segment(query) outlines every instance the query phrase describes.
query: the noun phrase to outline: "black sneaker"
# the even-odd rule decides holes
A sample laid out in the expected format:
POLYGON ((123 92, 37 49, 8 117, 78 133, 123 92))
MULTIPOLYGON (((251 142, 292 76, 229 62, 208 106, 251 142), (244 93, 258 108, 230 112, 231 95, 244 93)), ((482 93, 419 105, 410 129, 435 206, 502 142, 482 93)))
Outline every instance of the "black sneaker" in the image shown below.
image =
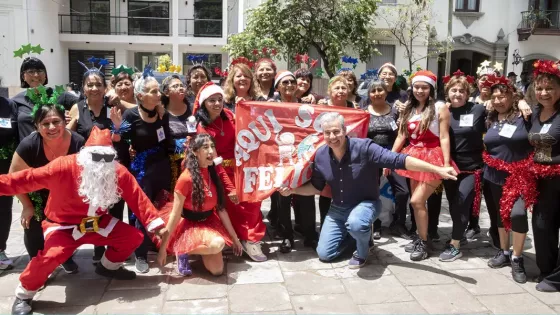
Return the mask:
POLYGON ((425 259, 428 258, 428 242, 423 240, 419 239, 413 251, 410 256, 411 261, 420 261, 425 259))
POLYGON ((515 258, 511 259, 512 275, 513 279, 518 283, 526 283, 527 281, 527 277, 525 272, 524 263, 523 257, 517 257, 519 258, 515 258))
POLYGON ((70 274, 74 274, 78 272, 78 265, 73 261, 72 257, 67 260, 67 261, 60 265, 63 269, 65 273, 70 274))
POLYGON ((404 250, 405 248, 405 252, 411 253, 413 252, 416 245, 419 242, 420 238, 416 236, 415 236, 411 242, 406 245, 405 244, 404 250))
POLYGON ((432 233, 430 233, 429 232, 428 237, 432 242, 436 242, 440 241, 440 237, 438 233, 436 232, 432 233))
POLYGON ((32 303, 32 299, 21 299, 16 297, 12 307, 12 315, 22 315, 31 314, 32 310, 31 303, 32 303))
POLYGON ((374 231, 372 235, 373 240, 377 240, 381 239, 381 235, 379 231, 374 231))
POLYGON ((314 249, 315 251, 318 245, 318 240, 314 239, 305 239, 303 243, 304 247, 308 247, 314 249))
POLYGON ((279 251, 282 253, 289 253, 292 251, 294 243, 294 241, 286 238, 286 239, 283 240, 279 247, 279 251))
POLYGON ((136 258, 135 267, 138 273, 147 273, 149 270, 149 266, 146 258, 140 257, 138 257, 136 258))
POLYGON ((494 268, 501 268, 507 266, 511 264, 510 256, 505 254, 504 254, 503 250, 500 249, 493 258, 490 259, 487 263, 489 267, 494 268))
POLYGON ((92 259, 93 265, 97 265, 101 260, 105 252, 105 247, 103 246, 95 246, 94 249, 94 254, 92 259))
POLYGON ((480 233, 480 227, 476 226, 478 227, 471 228, 473 227, 469 227, 465 233, 465 236, 468 241, 474 240, 475 236, 479 235, 480 233))
POLYGON ((391 225, 390 230, 391 234, 397 237, 399 237, 407 240, 411 240, 412 238, 405 226, 401 224, 397 224, 392 226, 391 225))
POLYGON ((455 248, 452 244, 448 244, 446 248, 443 253, 440 254, 439 259, 440 261, 445 262, 451 262, 462 257, 462 253, 459 249, 455 248))
POLYGON ((125 269, 122 265, 119 269, 114 270, 110 270, 106 268, 100 263, 96 266, 95 272, 100 275, 105 277, 112 278, 119 280, 131 280, 136 278, 136 273, 130 270, 125 269))

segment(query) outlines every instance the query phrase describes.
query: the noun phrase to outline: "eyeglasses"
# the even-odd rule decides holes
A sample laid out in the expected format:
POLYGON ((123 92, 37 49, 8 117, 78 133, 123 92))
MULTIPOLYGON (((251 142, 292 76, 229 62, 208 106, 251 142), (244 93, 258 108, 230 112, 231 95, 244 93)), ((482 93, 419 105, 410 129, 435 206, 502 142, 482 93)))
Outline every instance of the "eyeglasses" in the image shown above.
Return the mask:
POLYGON ((296 85, 297 83, 297 81, 295 80, 286 80, 279 83, 283 86, 287 86, 291 84, 292 85, 296 85))
POLYGON ((60 126, 63 122, 62 120, 54 120, 50 122, 40 123, 41 128, 46 129, 50 128, 51 125, 56 128, 60 126))
POLYGON ((25 70, 24 73, 30 75, 43 75, 45 74, 45 70, 39 69, 27 69, 29 70, 25 70))
POLYGON ((390 72, 381 72, 379 76, 380 77, 395 77, 394 73, 389 71, 390 72))
POLYGON ((92 161, 95 162, 99 162, 102 160, 108 163, 113 161, 115 159, 115 155, 113 154, 108 154, 92 153, 92 161))

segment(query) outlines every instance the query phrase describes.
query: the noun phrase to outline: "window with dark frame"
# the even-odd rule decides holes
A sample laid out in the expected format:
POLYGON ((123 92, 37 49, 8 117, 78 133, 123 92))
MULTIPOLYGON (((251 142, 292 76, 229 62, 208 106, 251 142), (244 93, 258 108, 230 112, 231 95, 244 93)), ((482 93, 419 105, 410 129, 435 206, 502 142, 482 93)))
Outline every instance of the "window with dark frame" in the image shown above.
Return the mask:
POLYGON ((455 5, 455 11, 458 12, 479 12, 480 4, 480 0, 456 0, 455 5))
POLYGON ((211 54, 188 53, 183 53, 183 74, 186 75, 189 69, 195 65, 190 61, 188 59, 189 54, 190 55, 196 56, 207 55, 209 59, 202 64, 211 72, 212 79, 219 80, 220 76, 216 73, 215 69, 218 68, 223 69, 222 64, 222 54, 210 53, 211 54))
POLYGON ((140 1, 128 0, 128 34, 132 35, 170 36, 170 21, 169 2, 153 1, 140 1))
POLYGON ((70 5, 71 10, 70 17, 71 26, 70 33, 75 34, 111 34, 110 17, 110 0, 93 0, 85 1, 71 0, 70 5))

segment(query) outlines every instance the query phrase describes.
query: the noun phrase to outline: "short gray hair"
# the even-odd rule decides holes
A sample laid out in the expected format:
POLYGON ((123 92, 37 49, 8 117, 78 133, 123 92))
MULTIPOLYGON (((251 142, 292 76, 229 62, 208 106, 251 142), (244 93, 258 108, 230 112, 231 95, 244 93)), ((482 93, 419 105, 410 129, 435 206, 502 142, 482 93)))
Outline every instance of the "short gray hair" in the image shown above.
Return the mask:
POLYGON ((330 123, 334 121, 338 121, 338 122, 342 128, 345 128, 345 123, 344 118, 340 113, 336 112, 329 112, 322 116, 321 123, 321 127, 322 129, 325 123, 330 123))

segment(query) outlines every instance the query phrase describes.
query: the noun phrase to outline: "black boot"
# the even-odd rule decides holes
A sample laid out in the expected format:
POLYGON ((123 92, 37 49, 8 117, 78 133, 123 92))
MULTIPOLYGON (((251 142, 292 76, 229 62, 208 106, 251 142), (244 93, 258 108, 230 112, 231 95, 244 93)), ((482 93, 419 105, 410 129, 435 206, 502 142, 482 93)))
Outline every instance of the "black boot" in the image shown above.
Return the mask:
POLYGON ((100 275, 105 277, 112 278, 119 280, 132 280, 136 278, 136 273, 132 271, 126 269, 122 266, 118 269, 114 270, 110 270, 106 268, 101 264, 103 263, 98 263, 96 267, 95 272, 100 275))
POLYGON ((294 242, 293 240, 286 238, 282 241, 282 242, 279 247, 279 251, 282 253, 289 253, 292 251, 294 242))
POLYGON ((31 303, 32 299, 21 299, 16 297, 12 307, 12 315, 23 315, 30 314, 32 311, 31 303))

